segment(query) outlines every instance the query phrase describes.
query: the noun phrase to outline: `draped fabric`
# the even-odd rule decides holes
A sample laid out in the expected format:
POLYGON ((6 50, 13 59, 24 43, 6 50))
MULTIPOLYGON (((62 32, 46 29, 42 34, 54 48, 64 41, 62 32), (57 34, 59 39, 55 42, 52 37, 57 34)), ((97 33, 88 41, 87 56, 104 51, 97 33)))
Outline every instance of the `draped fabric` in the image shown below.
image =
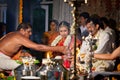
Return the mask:
POLYGON ((69 4, 64 2, 64 0, 53 0, 53 7, 54 5, 53 10, 53 19, 55 19, 59 21, 59 22, 64 20, 69 22, 71 25, 73 21, 72 22, 73 18, 72 20, 72 13, 71 15, 72 8, 69 4))
MULTIPOLYGON (((64 55, 63 53, 55 52, 54 51, 52 55, 54 56, 52 57, 61 56, 63 57, 63 66, 66 68, 70 68, 70 64, 72 63, 68 60, 68 55, 64 55)), ((74 36, 70 36, 72 37, 71 40, 69 44, 69 48, 71 49, 71 54, 74 49, 73 46, 74 48, 74 36)), ((64 46, 64 41, 65 43, 66 38, 62 38, 57 44, 56 46, 64 46)), ((76 46, 79 47, 77 46, 81 45, 81 40, 80 42, 78 38, 76 41, 76 46)))

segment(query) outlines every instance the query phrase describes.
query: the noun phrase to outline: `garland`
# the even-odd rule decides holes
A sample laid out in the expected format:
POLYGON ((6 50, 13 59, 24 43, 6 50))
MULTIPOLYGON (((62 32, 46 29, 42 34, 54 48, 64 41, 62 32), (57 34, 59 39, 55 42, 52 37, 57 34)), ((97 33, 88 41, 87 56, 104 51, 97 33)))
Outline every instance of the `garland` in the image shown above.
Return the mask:
POLYGON ((23 0, 19 0, 19 23, 22 23, 23 18, 23 14, 22 16, 23 12, 23 0))
MULTIPOLYGON (((62 36, 60 35, 55 38, 55 39, 51 44, 51 46, 56 46, 58 43, 62 38, 62 36)), ((65 46, 69 46, 69 45, 71 41, 71 35, 70 36, 69 34, 65 40, 63 45, 65 46)))

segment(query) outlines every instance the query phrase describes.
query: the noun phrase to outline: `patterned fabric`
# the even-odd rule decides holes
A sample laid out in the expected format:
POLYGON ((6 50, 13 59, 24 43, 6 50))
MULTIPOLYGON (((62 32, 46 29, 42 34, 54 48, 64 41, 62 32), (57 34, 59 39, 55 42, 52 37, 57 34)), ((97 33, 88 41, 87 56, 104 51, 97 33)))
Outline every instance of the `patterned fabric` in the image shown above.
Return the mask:
POLYGON ((51 43, 59 33, 57 32, 50 34, 50 32, 45 32, 43 36, 44 42, 45 40, 44 45, 46 43, 48 45, 52 44, 51 43))

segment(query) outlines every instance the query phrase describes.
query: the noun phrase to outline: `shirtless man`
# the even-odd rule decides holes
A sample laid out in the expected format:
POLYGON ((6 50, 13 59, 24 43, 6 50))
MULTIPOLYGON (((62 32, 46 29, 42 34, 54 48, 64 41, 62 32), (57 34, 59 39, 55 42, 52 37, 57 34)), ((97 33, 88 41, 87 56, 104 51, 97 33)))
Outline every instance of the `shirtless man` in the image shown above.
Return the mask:
POLYGON ((7 34, 0 39, 0 69, 5 70, 10 70, 14 69, 20 65, 18 64, 13 60, 10 58, 12 57, 20 50, 22 46, 26 46, 25 47, 33 49, 39 51, 54 51, 66 53, 67 51, 67 47, 58 47, 60 46, 54 47, 48 46, 40 44, 37 44, 33 42, 30 40, 29 39, 30 35, 32 34, 31 29, 32 31, 31 25, 27 23, 21 23, 18 27, 17 31, 15 32, 11 32, 7 34))

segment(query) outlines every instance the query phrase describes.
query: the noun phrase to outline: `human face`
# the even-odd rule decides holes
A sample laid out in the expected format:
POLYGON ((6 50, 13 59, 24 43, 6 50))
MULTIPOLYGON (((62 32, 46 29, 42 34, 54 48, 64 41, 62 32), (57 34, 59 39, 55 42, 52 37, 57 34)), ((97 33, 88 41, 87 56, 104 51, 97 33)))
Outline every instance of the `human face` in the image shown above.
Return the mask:
POLYGON ((86 26, 88 31, 91 32, 92 35, 94 36, 98 31, 98 25, 95 25, 91 22, 89 22, 89 24, 88 22, 86 26))
POLYGON ((30 38, 30 37, 32 34, 32 30, 33 29, 29 28, 25 30, 23 29, 20 30, 20 31, 25 37, 30 38))
POLYGON ((80 25, 83 25, 84 26, 86 22, 86 19, 85 18, 81 16, 80 19, 80 25))
POLYGON ((69 31, 67 27, 65 26, 61 26, 59 29, 59 34, 63 37, 67 37, 69 35, 69 31))
POLYGON ((50 29, 52 30, 56 30, 56 28, 57 28, 55 23, 53 22, 51 22, 50 25, 50 29))

